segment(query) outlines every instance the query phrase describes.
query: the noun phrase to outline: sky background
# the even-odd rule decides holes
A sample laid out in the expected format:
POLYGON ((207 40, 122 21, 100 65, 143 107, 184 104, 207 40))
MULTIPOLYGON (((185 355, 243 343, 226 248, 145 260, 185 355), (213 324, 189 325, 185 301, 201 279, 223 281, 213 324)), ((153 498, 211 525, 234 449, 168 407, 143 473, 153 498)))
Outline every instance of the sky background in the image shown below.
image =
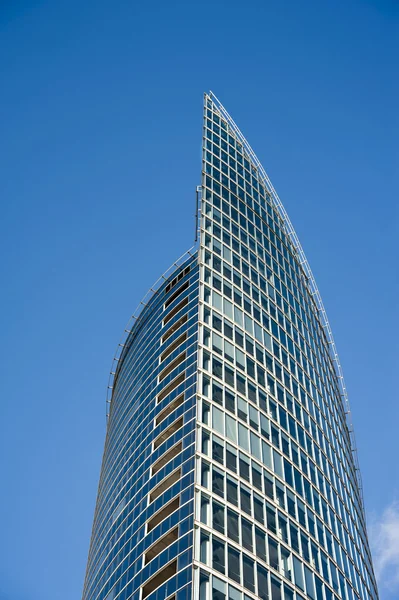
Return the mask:
POLYGON ((210 89, 219 97, 250 142, 277 189, 307 254, 332 325, 349 393, 382 600, 399 598, 398 349, 398 116, 399 8, 394 0, 303 1, 273 0, 168 2, 104 1, 4 1, 0 4, 0 161, 2 322, 1 366, 0 465, 1 489, 0 600, 74 600, 81 596, 105 432, 105 394, 112 358, 127 321, 150 286, 194 241, 194 188, 200 183, 203 92, 210 89))

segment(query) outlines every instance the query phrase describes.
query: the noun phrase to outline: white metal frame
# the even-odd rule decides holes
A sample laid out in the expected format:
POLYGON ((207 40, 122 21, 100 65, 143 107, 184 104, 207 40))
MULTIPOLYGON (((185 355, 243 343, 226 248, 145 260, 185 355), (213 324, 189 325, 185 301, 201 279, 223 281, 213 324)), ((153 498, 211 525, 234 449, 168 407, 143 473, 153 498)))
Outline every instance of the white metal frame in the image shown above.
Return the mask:
POLYGON ((310 293, 314 300, 318 311, 322 326, 326 335, 331 357, 336 371, 339 387, 344 407, 350 438, 361 502, 364 511, 362 483, 356 446, 356 443, 352 421, 350 406, 342 369, 332 332, 324 306, 311 269, 297 235, 285 209, 275 189, 268 176, 256 155, 244 136, 230 115, 212 91, 210 91, 209 96, 219 112, 233 130, 250 158, 257 168, 266 188, 270 195, 277 211, 285 226, 286 232, 293 245, 294 248, 298 255, 300 263, 306 276, 310 293))

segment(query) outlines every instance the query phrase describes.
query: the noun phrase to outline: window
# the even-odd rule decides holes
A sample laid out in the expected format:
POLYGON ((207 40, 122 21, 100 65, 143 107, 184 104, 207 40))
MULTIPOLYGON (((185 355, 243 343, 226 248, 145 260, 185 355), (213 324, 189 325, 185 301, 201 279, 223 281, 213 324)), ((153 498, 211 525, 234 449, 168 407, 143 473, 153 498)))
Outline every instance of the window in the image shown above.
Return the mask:
POLYGON ((213 535, 212 544, 212 565, 214 569, 224 574, 225 570, 225 546, 223 542, 214 536, 213 535))
POLYGON ((156 474, 161 468, 180 453, 182 449, 182 442, 180 442, 177 444, 168 451, 163 454, 152 466, 152 475, 156 474))
POLYGON ((226 444, 226 464, 227 468, 235 472, 237 472, 237 453, 235 449, 231 446, 228 444, 226 444))
POLYGON ((175 559, 173 562, 166 566, 154 576, 148 583, 143 586, 142 591, 142 598, 145 598, 158 587, 166 581, 171 577, 176 574, 177 570, 177 562, 175 559))
POLYGON ((214 500, 212 504, 213 512, 213 523, 212 525, 215 530, 220 532, 220 533, 224 534, 224 506, 215 501, 214 500))
POLYGON ((231 503, 236 506, 238 506, 238 486, 236 482, 236 481, 229 477, 227 477, 227 500, 231 503))
POLYGON ((227 535, 232 541, 239 542, 239 536, 238 515, 232 510, 227 508, 227 535))
POLYGON ((180 498, 179 496, 173 500, 168 504, 160 511, 153 516, 147 523, 147 533, 149 532, 162 521, 169 516, 179 507, 180 503, 180 498))
POLYGON ((216 494, 222 497, 224 497, 224 474, 216 469, 217 468, 213 467, 212 472, 212 491, 216 494))
POLYGON ((214 576, 212 578, 212 600, 225 600, 226 598, 226 594, 225 592, 226 588, 226 584, 218 578, 214 576))
POLYGON ((249 491, 241 485, 240 487, 240 491, 241 509, 248 514, 251 515, 251 496, 249 491))
POLYGON ((170 545, 178 539, 178 527, 176 527, 170 531, 156 542, 145 554, 145 564, 149 563, 151 560, 161 553, 164 549, 170 545))
POLYGON ((254 578, 254 561, 245 555, 243 555, 243 583, 244 587, 253 592, 255 591, 254 578))
POLYGON ((158 484, 158 486, 153 489, 150 494, 150 502, 152 502, 158 497, 167 489, 180 479, 181 473, 180 467, 179 469, 167 477, 158 484))
POLYGON ((214 460, 222 464, 224 463, 224 449, 223 440, 214 435, 212 437, 212 456, 214 460))
POLYGON ((272 568, 276 570, 278 570, 279 566, 278 549, 278 545, 269 535, 268 541, 269 563, 272 568))
POLYGON ((268 582, 268 574, 267 570, 263 567, 257 563, 257 568, 258 590, 258 596, 260 600, 269 600, 269 596, 268 589, 269 589, 268 582))
POLYGON ((241 518, 241 524, 242 540, 242 544, 244 548, 252 552, 253 548, 252 537, 252 524, 246 519, 242 517, 241 518))
POLYGON ((262 530, 258 529, 260 528, 255 527, 255 538, 256 554, 261 560, 266 561, 266 550, 265 535, 262 530))
POLYGON ((228 546, 228 577, 239 583, 240 583, 241 576, 240 571, 241 571, 240 566, 240 553, 230 546, 228 546))

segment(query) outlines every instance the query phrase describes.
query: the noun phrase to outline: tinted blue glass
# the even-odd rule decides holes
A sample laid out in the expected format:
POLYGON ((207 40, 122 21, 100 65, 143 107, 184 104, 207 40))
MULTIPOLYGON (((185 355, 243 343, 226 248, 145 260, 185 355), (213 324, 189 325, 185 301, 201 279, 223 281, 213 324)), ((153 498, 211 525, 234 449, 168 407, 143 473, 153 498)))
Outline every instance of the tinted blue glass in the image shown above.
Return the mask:
POLYGON ((344 403, 345 395, 330 332, 315 284, 288 217, 256 157, 228 114, 213 95, 205 95, 202 185, 197 189, 198 235, 196 251, 167 278, 147 302, 123 344, 113 381, 109 418, 83 596, 83 600, 185 600, 189 598, 241 600, 271 599, 309 600, 377 600, 378 596, 368 543, 362 501, 344 403), (201 570, 192 568, 194 561, 201 563, 201 570))

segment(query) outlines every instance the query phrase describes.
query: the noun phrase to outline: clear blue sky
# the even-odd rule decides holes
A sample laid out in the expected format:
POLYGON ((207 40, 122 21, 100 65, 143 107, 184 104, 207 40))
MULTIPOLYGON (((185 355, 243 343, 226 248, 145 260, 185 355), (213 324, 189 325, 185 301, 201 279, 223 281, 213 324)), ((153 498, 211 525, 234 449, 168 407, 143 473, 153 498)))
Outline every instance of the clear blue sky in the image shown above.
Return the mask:
POLYGON ((112 356, 128 318, 153 281, 194 242, 194 187, 200 183, 202 93, 213 89, 244 132, 268 172, 294 224, 318 282, 338 346, 351 401, 363 477, 367 511, 377 533, 378 559, 383 569, 388 544, 393 545, 381 590, 382 600, 398 598, 399 562, 398 388, 394 371, 398 364, 397 264, 398 214, 398 4, 393 0, 304 1, 274 0, 167 2, 45 0, 0 3, 0 157, 2 322, 1 367, 1 498, 0 600, 73 600, 81 595, 105 431, 105 393, 112 356), (396 557, 392 534, 398 536, 396 557))

